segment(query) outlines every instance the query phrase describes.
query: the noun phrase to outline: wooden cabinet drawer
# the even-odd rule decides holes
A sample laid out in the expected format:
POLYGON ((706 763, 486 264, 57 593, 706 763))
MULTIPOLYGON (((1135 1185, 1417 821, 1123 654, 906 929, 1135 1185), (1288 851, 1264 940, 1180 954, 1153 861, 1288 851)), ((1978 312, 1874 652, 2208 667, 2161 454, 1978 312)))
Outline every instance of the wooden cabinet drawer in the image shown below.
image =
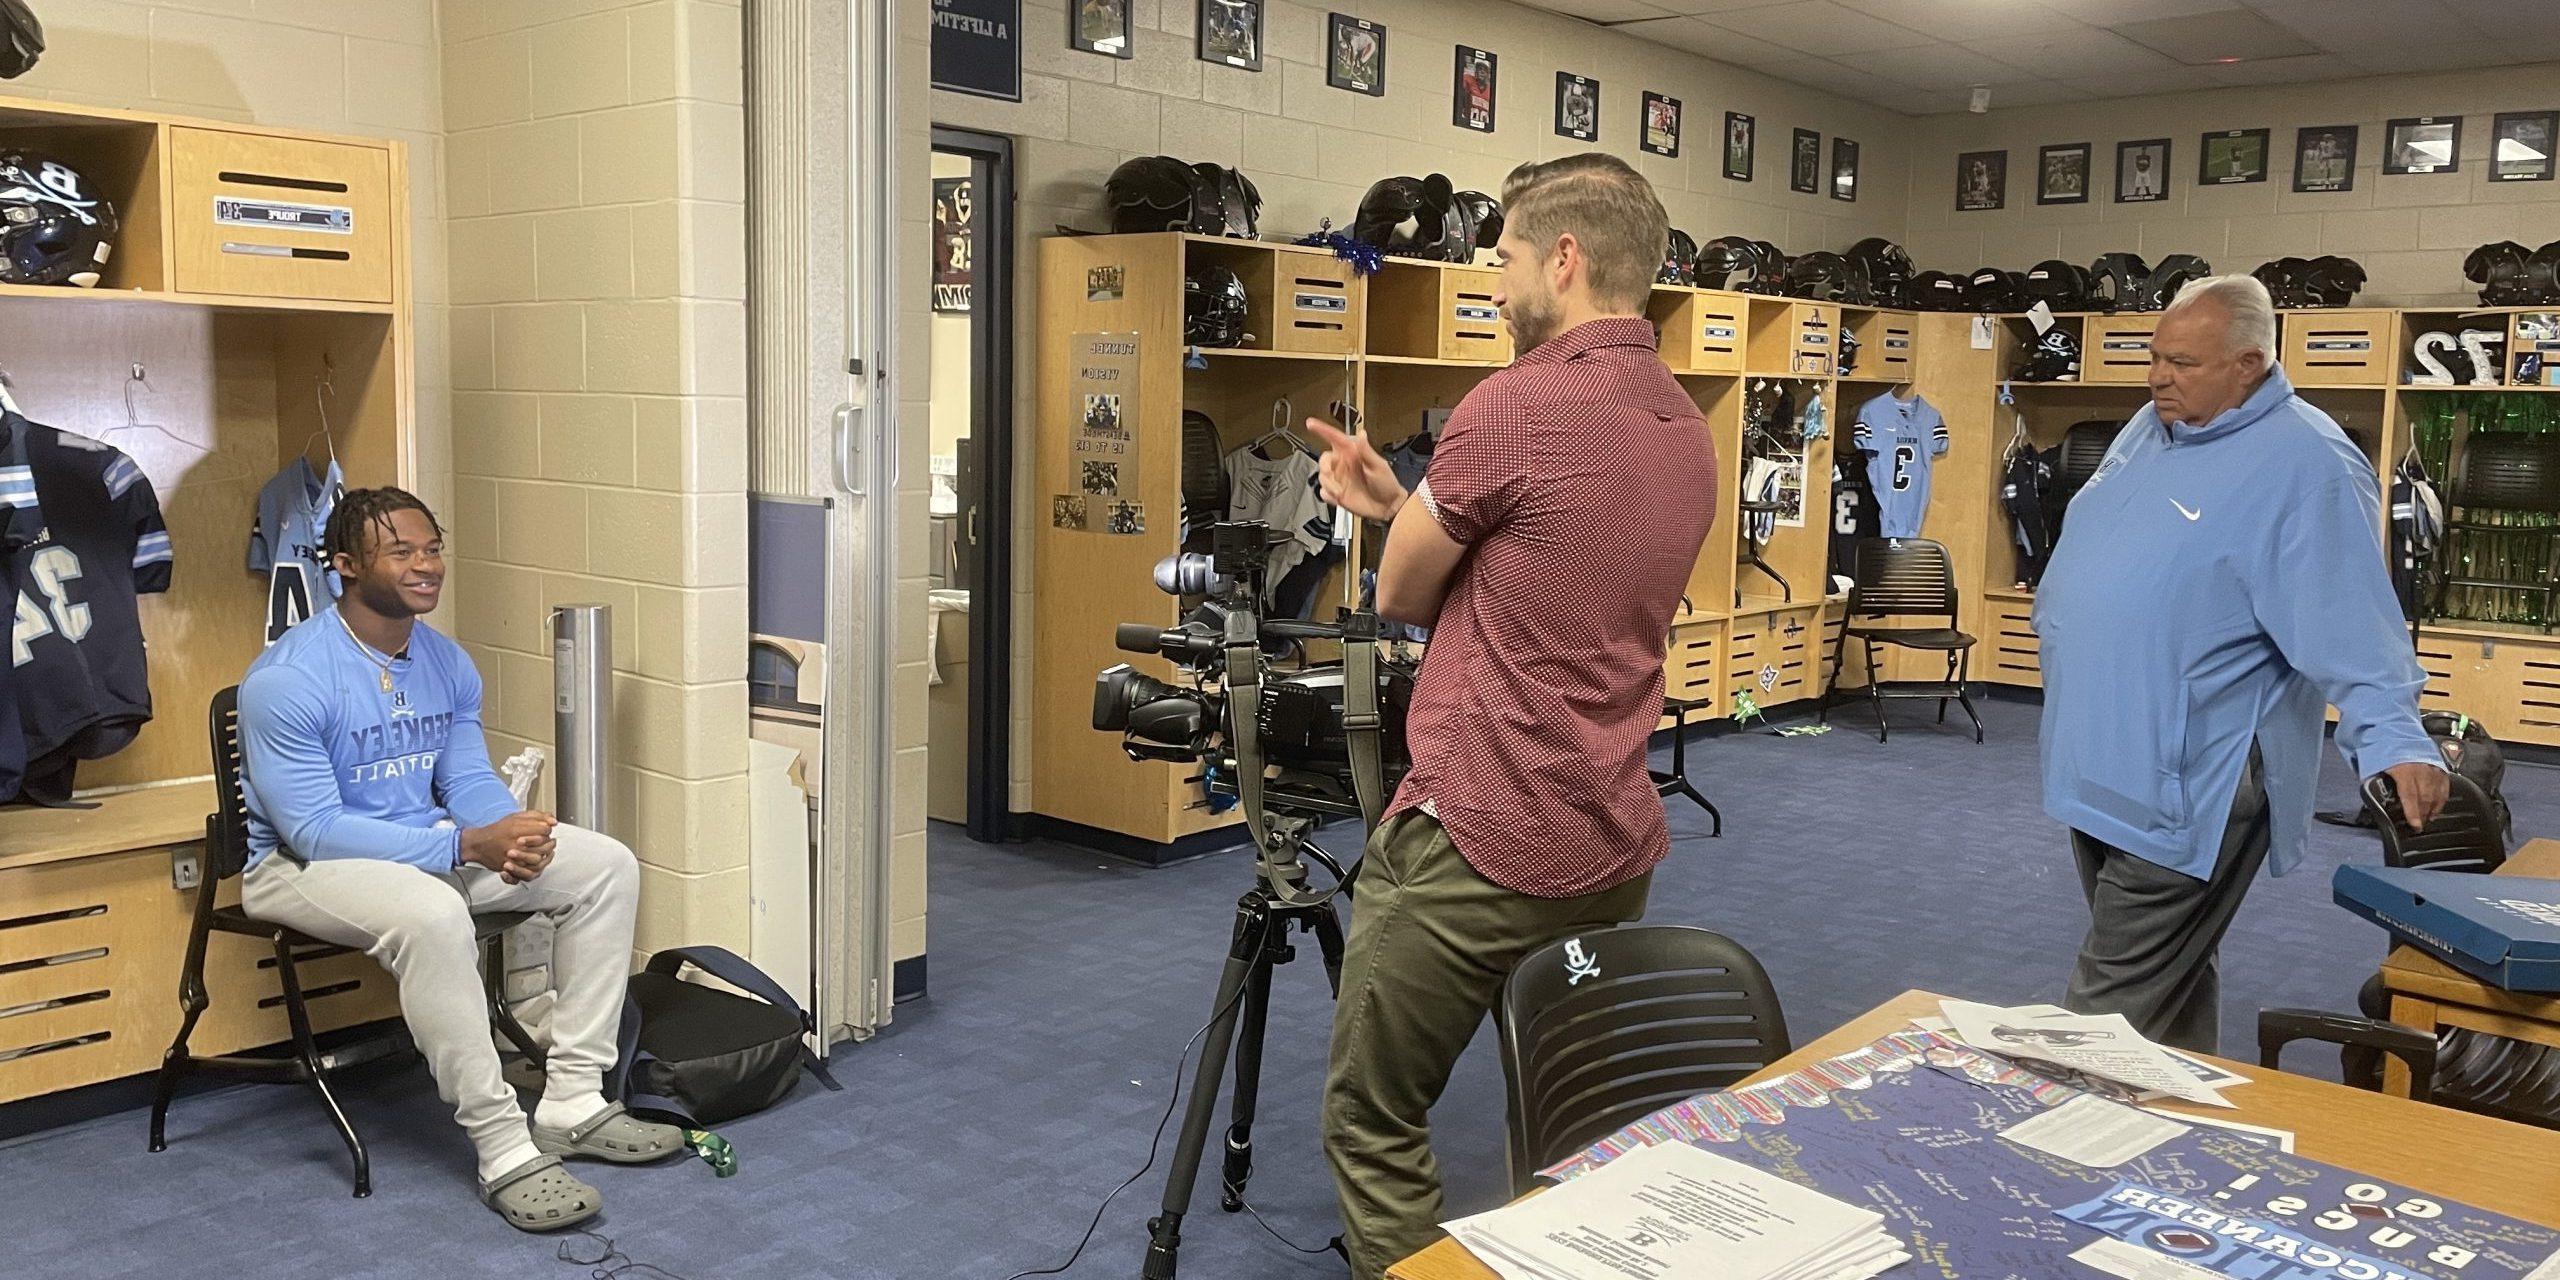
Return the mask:
POLYGON ((2318 310, 2286 313, 2282 318, 2282 364, 2297 385, 2386 385, 2390 380, 2394 312, 2374 310, 2318 310))
POLYGON ((1809 605, 1761 615, 1742 616, 1730 622, 1724 697, 1729 701, 1736 693, 1746 691, 1764 708, 1814 696, 1818 691, 1822 636, 1819 605, 1809 605))
POLYGON ((173 288, 186 292, 387 303, 395 291, 394 219, 404 214, 392 204, 389 151, 378 147, 262 136, 181 126, 172 129, 171 184, 175 238, 173 288))
POLYGON ((1699 373, 1740 373, 1743 368, 1747 296, 1736 293, 1691 290, 1666 287, 1656 289, 1649 310, 1658 330, 1662 360, 1675 371, 1699 373))
POLYGON ((2081 381, 2090 383, 2139 384, 2147 382, 2151 357, 2150 344, 2159 318, 2155 315, 2090 317, 2083 346, 2081 381))
POLYGON ((1709 709, 1703 714, 1693 714, 1692 721, 1708 719, 1723 713, 1721 686, 1724 664, 1724 623, 1709 622, 1674 626, 1665 667, 1665 698, 1698 701, 1709 709))
POLYGON ((1988 670, 1977 660, 1975 675, 1996 683, 2041 688, 2040 649, 2039 640, 2032 626, 2032 602, 1992 598, 1987 603, 1990 626, 1988 670))

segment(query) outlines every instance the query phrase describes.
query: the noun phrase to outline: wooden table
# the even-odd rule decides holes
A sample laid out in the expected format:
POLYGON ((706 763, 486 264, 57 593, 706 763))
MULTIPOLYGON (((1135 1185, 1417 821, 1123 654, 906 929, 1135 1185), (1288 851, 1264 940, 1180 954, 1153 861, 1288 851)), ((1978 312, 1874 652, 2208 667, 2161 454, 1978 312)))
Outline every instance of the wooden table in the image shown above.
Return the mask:
MULTIPOLYGON (((2560 1133, 2415 1103, 2235 1062, 2227 1064, 2253 1081, 2224 1092, 2237 1111, 2166 1102, 2163 1107, 2296 1132, 2298 1154, 2398 1182, 2417 1190, 2548 1225, 2560 1226, 2560 1133)), ((1865 1045, 1919 1017, 1937 1014, 1939 995, 1910 991, 1805 1046, 1750 1079, 1758 1082, 1865 1045)), ((1391 1267, 1388 1280, 1496 1280, 1495 1275, 1455 1242, 1445 1239, 1391 1267)))
MULTIPOLYGON (((2382 966, 2381 977, 2391 996, 2391 1021, 2432 1034, 2443 1027, 2461 1027, 2560 1048, 2560 994, 2515 992, 2499 988, 2462 972, 2416 948, 2404 945, 2394 949, 2382 966)), ((2527 843, 2493 874, 2560 879, 2560 840, 2538 839, 2527 843)), ((2386 1058, 2385 1091, 2404 1098, 2408 1092, 2408 1069, 2396 1058, 2386 1058)))

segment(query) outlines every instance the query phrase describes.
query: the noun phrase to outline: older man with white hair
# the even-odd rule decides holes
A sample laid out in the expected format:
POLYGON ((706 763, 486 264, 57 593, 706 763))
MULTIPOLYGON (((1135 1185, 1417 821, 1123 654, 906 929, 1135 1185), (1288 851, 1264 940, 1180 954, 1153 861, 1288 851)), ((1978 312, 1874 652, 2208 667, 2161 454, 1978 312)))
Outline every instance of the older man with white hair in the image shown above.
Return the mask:
POLYGON ((2300 398, 2275 358, 2276 320, 2265 286, 2236 274, 2191 283, 2161 317, 2152 343, 2151 400, 2119 434, 2093 479, 2075 498, 2035 604, 2045 691, 2042 738, 2044 809, 2067 826, 2092 918, 2063 1003, 2079 1012, 2121 1013, 2151 1039, 2209 1053, 2219 1040, 2217 947, 2262 863, 2280 876, 2297 861, 2313 801, 2325 704, 2340 709, 2337 744, 2359 776, 2389 775, 2413 824, 2434 817, 2448 792, 2439 756, 2417 719, 2423 673, 2415 662, 2384 565, 2377 470, 2327 414, 2300 398))

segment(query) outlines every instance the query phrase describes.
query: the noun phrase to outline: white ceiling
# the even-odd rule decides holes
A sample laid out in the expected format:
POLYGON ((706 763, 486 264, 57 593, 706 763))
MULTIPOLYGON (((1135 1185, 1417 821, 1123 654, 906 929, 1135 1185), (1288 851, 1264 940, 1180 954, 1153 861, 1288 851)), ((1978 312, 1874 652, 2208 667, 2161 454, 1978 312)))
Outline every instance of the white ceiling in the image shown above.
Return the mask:
POLYGON ((1772 76, 1912 115, 1964 110, 1970 86, 1990 85, 1996 108, 2198 89, 2333 80, 2388 73, 2455 70, 2560 60, 2560 21, 2554 21, 2555 0, 1520 0, 1531 5, 1772 76))

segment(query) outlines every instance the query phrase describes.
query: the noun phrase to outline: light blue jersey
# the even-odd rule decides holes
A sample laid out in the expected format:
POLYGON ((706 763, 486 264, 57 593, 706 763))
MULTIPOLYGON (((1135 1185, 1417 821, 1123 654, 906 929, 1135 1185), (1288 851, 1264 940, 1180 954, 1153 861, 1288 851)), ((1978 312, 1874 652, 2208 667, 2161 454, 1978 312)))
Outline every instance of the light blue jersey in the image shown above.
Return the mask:
POLYGON ((2442 764, 2417 715, 2423 682, 2383 560, 2377 471, 2326 414, 2298 398, 2280 366, 2244 403, 2200 427, 2178 426, 2173 439, 2147 404, 2120 433, 2094 477, 2077 495, 2034 604, 2044 688, 2042 739, 2044 809, 2060 822, 2158 865, 2202 879, 2210 877, 2253 737, 2261 748, 2272 832, 2268 866, 2280 875, 2297 861, 2316 782, 2325 703, 2340 709, 2336 743, 2361 778, 2403 763, 2442 764))
POLYGON ((1850 443, 1873 452, 1868 471, 1879 510, 1879 536, 1890 538, 1919 537, 1927 514, 1933 461, 1948 451, 1951 435, 1939 411, 1918 394, 1903 401, 1888 393, 1876 396, 1859 409, 1850 443))
POLYGON ((342 472, 333 458, 324 475, 316 474, 307 459, 297 458, 261 488, 247 556, 248 570, 269 580, 265 643, 274 644, 290 629, 339 597, 340 585, 323 549, 323 537, 329 517, 343 492, 342 472))
POLYGON ((238 695, 252 866, 278 847, 305 861, 366 857, 401 862, 440 874, 458 866, 459 831, 435 825, 449 818, 461 827, 485 826, 520 809, 490 764, 481 724, 483 681, 461 646, 422 623, 415 624, 405 656, 391 660, 391 690, 382 689, 383 669, 345 628, 334 606, 326 608, 290 631, 252 664, 238 695))

